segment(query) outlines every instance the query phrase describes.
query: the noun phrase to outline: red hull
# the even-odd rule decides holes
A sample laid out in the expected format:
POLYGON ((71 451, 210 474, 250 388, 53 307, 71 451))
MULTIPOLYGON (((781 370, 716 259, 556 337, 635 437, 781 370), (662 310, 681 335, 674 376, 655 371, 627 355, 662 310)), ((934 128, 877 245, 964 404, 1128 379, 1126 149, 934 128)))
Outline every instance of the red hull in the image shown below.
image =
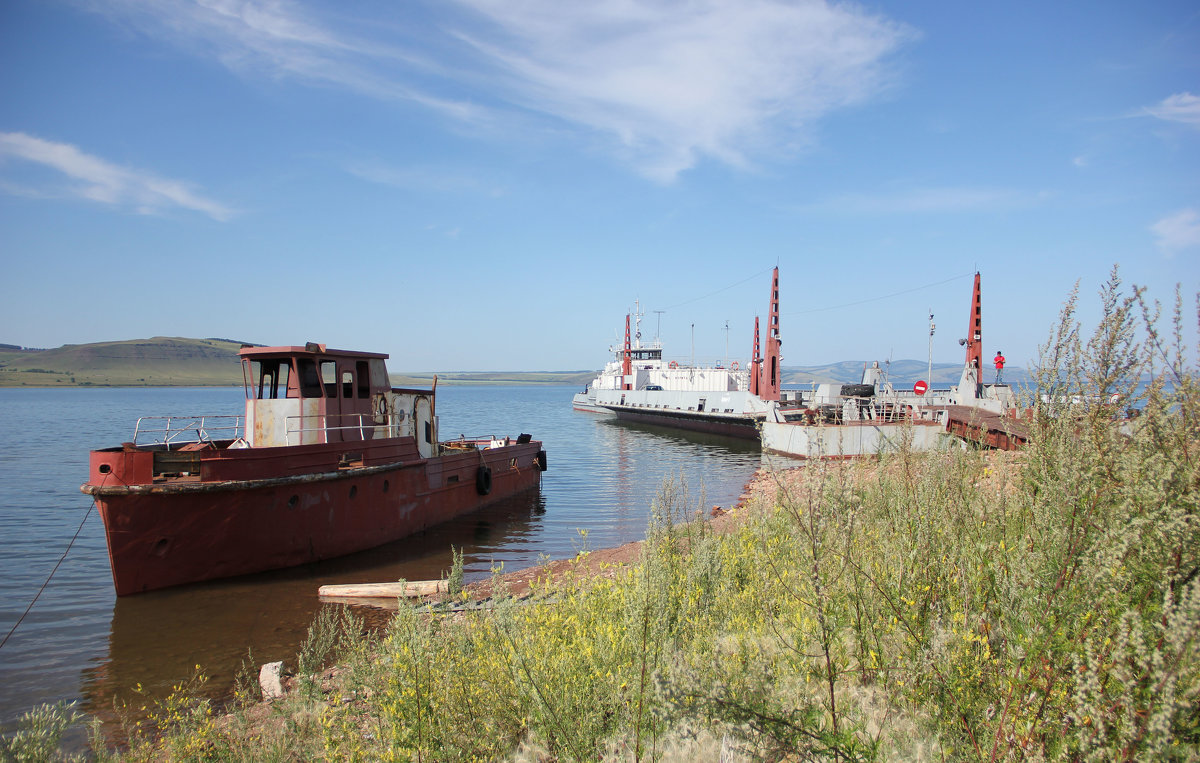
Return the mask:
POLYGON ((299 565, 367 549, 404 537, 538 485, 540 442, 534 441, 490 449, 454 451, 429 459, 418 458, 411 437, 355 444, 354 449, 362 461, 338 467, 348 446, 342 443, 296 447, 214 451, 198 454, 199 475, 153 480, 153 451, 112 449, 92 452, 91 483, 82 490, 95 496, 106 532, 116 594, 125 595, 171 586, 299 565), (491 470, 486 486, 477 483, 479 469, 485 466, 491 470))

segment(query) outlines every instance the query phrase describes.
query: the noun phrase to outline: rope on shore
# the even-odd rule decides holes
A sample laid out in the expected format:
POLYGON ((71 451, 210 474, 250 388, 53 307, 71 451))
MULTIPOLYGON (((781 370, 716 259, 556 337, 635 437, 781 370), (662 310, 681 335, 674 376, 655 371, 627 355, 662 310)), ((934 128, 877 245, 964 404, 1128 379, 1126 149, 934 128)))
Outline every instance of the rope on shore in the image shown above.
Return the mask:
POLYGON ((38 600, 65 559, 81 532, 96 503, 95 497, 85 513, 75 533, 57 562, 29 604, 0 643, 1 650, 20 626, 38 600))

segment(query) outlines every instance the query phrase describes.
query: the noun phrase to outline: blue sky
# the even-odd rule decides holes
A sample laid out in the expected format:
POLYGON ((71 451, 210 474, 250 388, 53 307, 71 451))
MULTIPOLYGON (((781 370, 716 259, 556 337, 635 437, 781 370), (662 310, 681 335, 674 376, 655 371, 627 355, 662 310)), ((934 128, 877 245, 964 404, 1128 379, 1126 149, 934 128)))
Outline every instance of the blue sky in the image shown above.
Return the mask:
POLYGON ((1191 311, 1200 287, 1200 7, 1190 2, 1015 3, 691 1, 462 0, 334 3, 234 0, 5 0, 0 18, 0 341, 38 347, 163 335, 231 338, 277 345, 319 341, 337 347, 391 352, 393 370, 568 370, 600 367, 636 298, 647 312, 644 334, 660 333, 671 357, 708 360, 749 355, 754 316, 766 314, 770 267, 780 266, 785 364, 926 357, 928 310, 935 312, 934 361, 960 362, 973 271, 982 272, 985 356, 1001 348, 1013 365, 1032 361, 1073 284, 1079 280, 1084 320, 1095 316, 1095 294, 1112 266, 1165 302, 1180 282, 1191 311))

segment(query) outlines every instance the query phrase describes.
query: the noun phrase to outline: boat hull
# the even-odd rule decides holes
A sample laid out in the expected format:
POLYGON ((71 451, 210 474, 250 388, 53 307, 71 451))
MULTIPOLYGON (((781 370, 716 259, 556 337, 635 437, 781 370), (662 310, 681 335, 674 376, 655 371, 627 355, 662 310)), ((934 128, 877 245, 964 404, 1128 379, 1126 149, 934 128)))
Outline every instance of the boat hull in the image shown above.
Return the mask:
POLYGON ((572 403, 573 410, 584 412, 604 414, 610 412, 603 407, 597 404, 595 395, 584 393, 578 393, 573 396, 572 403))
POLYGON ((749 415, 711 414, 665 409, 640 409, 617 406, 607 406, 603 410, 611 412, 621 421, 680 429, 750 440, 759 440, 758 424, 763 420, 749 415))
POLYGON ((915 452, 939 449, 946 442, 945 426, 937 421, 897 421, 893 422, 865 421, 823 425, 773 421, 767 420, 762 427, 762 446, 765 451, 801 459, 836 459, 876 455, 906 446, 915 452))
MULTIPOLYGON (((82 489, 95 497, 105 528, 116 594, 123 596, 166 587, 300 565, 364 550, 417 533, 538 485, 544 458, 539 459, 540 442, 532 441, 490 449, 454 451, 431 459, 416 459, 308 473, 235 480, 157 482, 137 484, 88 484, 82 489), (481 466, 491 470, 484 486, 478 476, 481 466)), ((94 474, 98 463, 123 454, 100 450, 93 453, 94 474)))

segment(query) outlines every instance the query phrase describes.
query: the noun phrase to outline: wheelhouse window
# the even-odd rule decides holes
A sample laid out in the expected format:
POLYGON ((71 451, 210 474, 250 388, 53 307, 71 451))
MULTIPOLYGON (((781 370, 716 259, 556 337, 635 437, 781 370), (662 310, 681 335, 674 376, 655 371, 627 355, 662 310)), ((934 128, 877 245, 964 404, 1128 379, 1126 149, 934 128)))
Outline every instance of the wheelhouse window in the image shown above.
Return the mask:
POLYGON ((325 392, 325 396, 329 398, 338 398, 337 381, 337 370, 335 361, 324 361, 320 363, 320 370, 321 380, 325 392))
POLYGON ((365 399, 370 397, 370 381, 369 366, 367 361, 360 360, 356 362, 357 392, 358 398, 365 399))
POLYGON ((251 360, 251 375, 254 385, 251 391, 257 399, 278 399, 284 397, 294 397, 296 390, 295 382, 291 377, 291 367, 288 359, 251 360))
POLYGON ((316 398, 323 397, 324 393, 316 363, 313 359, 305 358, 298 358, 297 363, 301 396, 305 398, 316 398))

